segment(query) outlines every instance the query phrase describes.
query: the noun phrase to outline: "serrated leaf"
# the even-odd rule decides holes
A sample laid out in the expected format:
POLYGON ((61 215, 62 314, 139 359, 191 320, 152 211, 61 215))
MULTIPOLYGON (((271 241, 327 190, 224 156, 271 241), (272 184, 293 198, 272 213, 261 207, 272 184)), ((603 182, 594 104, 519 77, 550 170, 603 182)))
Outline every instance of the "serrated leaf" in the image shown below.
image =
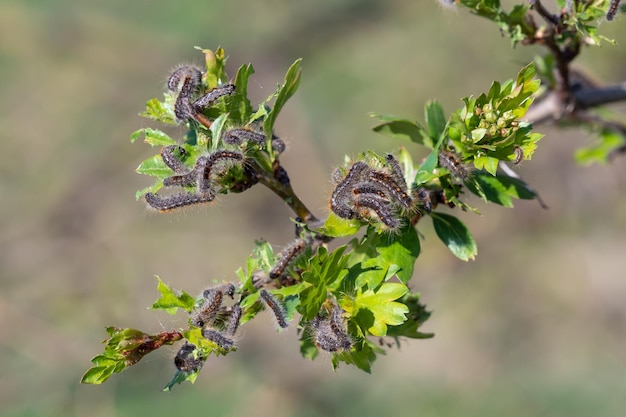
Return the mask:
POLYGON ((355 366, 359 369, 367 373, 371 373, 371 366, 376 358, 376 352, 381 353, 385 353, 381 349, 374 345, 369 340, 363 340, 350 351, 348 352, 335 353, 332 358, 332 363, 333 369, 337 369, 340 362, 355 366))
POLYGON ((354 301, 354 312, 348 312, 352 314, 361 310, 367 310, 373 314, 374 321, 372 326, 368 330, 372 335, 381 337, 386 335, 387 329, 387 325, 401 325, 406 319, 406 314, 410 311, 406 305, 394 301, 408 292, 406 285, 399 283, 385 283, 376 291, 371 289, 357 295, 354 301))
POLYGON ((486 156, 482 156, 474 159, 474 165, 476 169, 480 170, 484 170, 488 172, 495 177, 499 162, 497 158, 486 156))
POLYGON ((136 168, 136 172, 142 174, 156 177, 160 179, 163 179, 172 175, 173 171, 163 161, 160 155, 154 155, 141 162, 141 164, 136 168))
POLYGON ((330 212, 323 226, 317 231, 321 234, 331 237, 345 237, 355 235, 365 223, 355 219, 348 220, 339 217, 332 212, 330 212))
POLYGON ((171 125, 175 125, 176 123, 172 109, 165 103, 155 98, 146 101, 146 110, 138 115, 167 124, 171 125))
POLYGON ((161 130, 149 128, 144 128, 136 131, 131 135, 131 143, 138 139, 143 133, 144 137, 144 142, 149 144, 154 147, 155 146, 165 146, 172 145, 176 143, 173 139, 163 132, 161 130))
POLYGON ((416 293, 412 294, 408 293, 399 300, 409 308, 409 313, 407 313, 407 320, 402 324, 398 326, 388 326, 387 336, 393 337, 397 339, 399 337, 406 337, 420 339, 430 338, 435 335, 432 333, 423 333, 418 330, 421 325, 430 317, 430 312, 426 311, 425 306, 419 303, 420 295, 416 293))
POLYGON ((433 146, 433 141, 423 127, 413 121, 389 115, 384 115, 376 113, 370 113, 370 117, 375 117, 384 122, 374 127, 373 126, 373 131, 395 139, 405 140, 431 147, 433 146))
POLYGON ((444 213, 433 212, 429 215, 432 218, 436 234, 455 256, 464 261, 473 260, 477 254, 477 248, 475 240, 467 228, 458 218, 444 213))
POLYGON ((278 92, 272 109, 267 116, 264 122, 263 130, 268 137, 271 137, 273 133, 273 128, 276 120, 282 108, 288 100, 296 91, 300 82, 301 70, 300 66, 302 59, 300 58, 293 63, 288 70, 285 76, 284 82, 278 92))
POLYGON ((172 315, 176 314, 178 308, 182 308, 188 312, 190 312, 194 309, 195 299, 185 292, 184 291, 176 292, 169 286, 162 281, 159 276, 156 276, 158 282, 157 289, 160 293, 160 297, 155 301, 151 307, 154 310, 165 310, 168 314, 172 315))

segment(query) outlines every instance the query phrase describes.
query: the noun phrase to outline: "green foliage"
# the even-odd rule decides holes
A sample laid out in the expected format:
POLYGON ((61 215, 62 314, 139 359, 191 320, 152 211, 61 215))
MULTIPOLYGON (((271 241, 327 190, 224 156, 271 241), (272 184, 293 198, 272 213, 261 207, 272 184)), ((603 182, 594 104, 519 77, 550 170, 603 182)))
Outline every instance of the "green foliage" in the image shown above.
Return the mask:
MULTIPOLYGON (((320 221, 299 201, 279 160, 284 147, 273 130, 278 116, 300 84, 301 60, 296 60, 286 72, 282 85, 254 108, 248 97, 248 79, 255 71, 250 63, 239 67, 230 92, 214 96, 206 106, 196 103, 227 84, 225 51, 198 48, 205 56, 206 68, 172 79, 162 101, 150 99, 142 116, 167 124, 180 123, 188 130, 180 142, 157 129, 143 128, 131 134, 131 143, 143 137, 145 143, 163 148, 161 153, 145 159, 135 171, 155 178, 155 182, 136 194, 157 200, 157 192, 173 184, 185 190, 177 199, 185 204, 209 201, 214 197, 207 190, 221 194, 244 191, 259 182, 277 195, 296 213, 296 240, 278 252, 267 242, 258 240, 244 267, 237 270, 238 284, 216 284, 197 297, 174 290, 157 277, 159 297, 151 307, 174 315, 181 309, 190 315, 186 328, 150 336, 137 330, 109 327, 104 353, 95 357, 82 382, 96 385, 137 362, 146 354, 164 345, 187 339, 177 358, 177 371, 164 390, 184 381, 194 382, 209 355, 222 356, 238 351, 233 338, 240 325, 245 325, 264 311, 275 316, 279 330, 296 321, 304 358, 315 359, 322 350, 330 353, 333 369, 343 362, 369 373, 378 354, 384 354, 385 338, 392 338, 398 345, 403 338, 418 339, 434 337, 420 329, 430 315, 417 293, 407 287, 422 249, 416 225, 430 215, 437 236, 459 260, 470 261, 477 256, 477 245, 468 228, 448 208, 477 211, 462 198, 466 189, 488 202, 512 208, 514 199, 538 199, 536 194, 526 183, 501 171, 502 164, 531 159, 543 135, 533 132, 531 124, 522 120, 540 89, 541 81, 535 78, 537 67, 547 89, 556 88, 555 61, 548 56, 522 67, 513 81, 493 82, 487 93, 463 98, 463 107, 448 115, 436 100, 425 103, 424 122, 380 113, 370 114, 381 122, 372 129, 394 140, 414 143, 424 151, 421 159, 401 147, 393 154, 381 155, 366 150, 337 169, 332 176, 336 186, 331 199, 331 211, 320 221), (333 238, 352 238, 347 244, 329 245, 333 238), (222 158, 236 162, 217 164, 222 158), (190 80, 198 84, 185 90, 190 80), (238 131, 244 138, 233 138, 238 131), (197 71, 201 80, 192 77, 197 71)), ((494 22, 515 44, 536 42, 539 28, 528 16, 530 6, 521 3, 506 13, 498 0, 462 0, 454 2, 494 22)), ((575 2, 577 10, 554 17, 562 27, 554 38, 558 47, 579 46, 585 38, 600 42, 596 21, 605 11, 605 2, 575 2)), ((603 161, 624 142, 622 136, 603 129, 601 145, 577 152, 580 162, 603 161)), ((160 211, 169 211, 180 206, 163 204, 160 211)))

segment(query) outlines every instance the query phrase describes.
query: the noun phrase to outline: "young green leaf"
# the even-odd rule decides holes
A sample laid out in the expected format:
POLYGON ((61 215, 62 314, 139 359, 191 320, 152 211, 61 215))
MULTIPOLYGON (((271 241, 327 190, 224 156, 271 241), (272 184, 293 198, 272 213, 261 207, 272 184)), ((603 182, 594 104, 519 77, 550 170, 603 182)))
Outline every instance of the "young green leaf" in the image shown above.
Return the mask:
POLYGON ((332 212, 330 212, 323 226, 317 231, 321 234, 331 237, 344 237, 351 236, 357 233, 364 224, 362 221, 355 219, 349 220, 341 218, 332 212))
POLYGON ((342 306, 350 315, 356 315, 361 310, 368 310, 373 316, 373 324, 367 329, 372 335, 381 337, 386 335, 387 331, 387 325, 397 326, 403 323, 406 319, 406 315, 409 311, 408 307, 401 303, 393 301, 401 297, 409 291, 405 284, 397 283, 385 283, 376 291, 370 289, 364 292, 359 291, 354 300, 352 305, 342 306))
POLYGON ((443 135, 445 131, 447 122, 442 107, 437 101, 433 100, 428 102, 425 107, 425 119, 427 123, 429 131, 429 135, 432 140, 432 143, 437 143, 443 135))
POLYGON ((172 175, 173 171, 164 163, 160 155, 155 155, 141 162, 141 164, 136 168, 136 172, 142 174, 156 177, 160 179, 163 179, 171 175, 172 175))
POLYGON ((467 228, 458 218, 444 213, 439 213, 433 212, 431 215, 436 233, 439 237, 455 256, 464 261, 473 260, 477 253, 477 249, 476 242, 467 228))
POLYGON ((160 277, 156 276, 158 282, 157 286, 160 296, 153 304, 151 308, 154 310, 165 310, 168 314, 172 315, 176 314, 178 308, 182 308, 188 312, 190 312, 194 309, 195 299, 185 292, 184 291, 176 292, 169 286, 162 281, 160 277))
POLYGON ((274 124, 282 108, 288 100, 296 91, 300 82, 301 70, 300 66, 302 59, 298 59, 289 68, 285 76, 284 83, 279 90, 273 107, 265 119, 263 129, 267 136, 272 137, 274 124))
POLYGON ((149 128, 145 128, 135 131, 131 136, 131 144, 143 134, 144 136, 144 142, 149 144, 152 146, 163 146, 172 145, 176 143, 173 139, 163 132, 161 130, 149 128))
POLYGON ((250 76, 255 73, 252 64, 246 64, 239 68, 234 81, 235 88, 235 92, 227 104, 227 109, 230 114, 231 119, 237 124, 242 126, 245 125, 253 110, 249 99, 248 98, 248 81, 250 76))
POLYGON ((433 146, 433 142, 428 133, 424 128, 415 122, 410 120, 389 115, 385 115, 376 113, 369 113, 370 117, 375 117, 384 122, 374 127, 373 126, 373 131, 395 139, 406 140, 431 147, 433 146))

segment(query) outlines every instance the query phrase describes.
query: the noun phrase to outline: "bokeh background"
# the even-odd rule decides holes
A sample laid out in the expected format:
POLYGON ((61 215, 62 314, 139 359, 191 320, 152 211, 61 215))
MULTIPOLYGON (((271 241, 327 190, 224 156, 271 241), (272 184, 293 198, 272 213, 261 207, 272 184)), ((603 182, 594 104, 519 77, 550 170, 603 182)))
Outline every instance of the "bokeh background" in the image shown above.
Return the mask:
MULTIPOLYGON (((256 69, 248 90, 257 102, 273 91, 294 59, 304 57, 301 88, 278 119, 277 132, 289 145, 282 159, 301 198, 320 216, 327 210, 331 170, 348 155, 370 148, 384 153, 400 145, 370 131, 375 122, 366 113, 374 111, 422 119, 424 103, 437 97, 449 113, 462 105, 458 98, 487 90, 492 80, 510 78, 540 50, 522 47, 512 50, 493 24, 462 12, 444 9, 434 1, 379 0, 253 1, 3 0, 0 4, 0 193, 0 416, 101 417, 192 415, 229 416, 616 416, 626 413, 626 157, 606 166, 579 167, 573 163, 572 151, 594 139, 586 132, 538 127, 545 134, 535 158, 515 169, 540 192, 551 209, 543 211, 536 202, 519 202, 513 210, 476 202, 484 215, 462 214, 480 246, 477 260, 466 264, 454 258, 437 239, 428 220, 418 227, 424 238, 412 285, 434 313, 423 330, 437 333, 432 340, 408 341, 377 360, 371 376, 345 366, 333 373, 327 356, 310 363, 299 356, 295 328, 277 335, 269 316, 244 327, 238 353, 208 362, 195 385, 185 384, 168 393, 159 392, 172 375, 175 347, 165 348, 100 386, 82 386, 78 382, 91 357, 101 352, 105 325, 133 327, 152 332, 182 326, 186 317, 161 315, 145 309, 157 298, 154 275, 195 295, 214 279, 230 279, 261 236, 279 247, 291 241, 293 230, 288 209, 262 187, 222 199, 216 206, 167 215, 149 213, 133 194, 153 181, 133 172, 138 163, 155 152, 147 144, 129 144, 129 134, 140 127, 161 127, 137 116, 147 99, 161 96, 169 69, 181 62, 202 63, 202 55, 192 47, 226 48, 230 75, 242 64, 252 62, 256 69)), ((585 49, 578 63, 605 83, 626 79, 626 48, 607 45, 585 49)), ((624 17, 601 25, 601 31, 626 45, 624 17)), ((423 149, 409 147, 418 160, 423 149)), ((183 130, 174 128, 166 131, 179 137, 183 130)))

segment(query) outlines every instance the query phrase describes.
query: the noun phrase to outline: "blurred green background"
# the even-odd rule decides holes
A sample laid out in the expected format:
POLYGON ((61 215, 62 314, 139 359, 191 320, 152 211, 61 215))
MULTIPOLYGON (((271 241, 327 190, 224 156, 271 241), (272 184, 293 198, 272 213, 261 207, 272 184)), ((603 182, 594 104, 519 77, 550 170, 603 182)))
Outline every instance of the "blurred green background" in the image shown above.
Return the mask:
MULTIPOLYGON (((138 163, 155 152, 145 144, 129 144, 130 132, 145 126, 161 127, 137 116, 147 99, 161 96, 169 69, 182 62, 202 63, 202 55, 192 47, 226 48, 231 76, 239 65, 250 62, 257 68, 248 89, 257 102, 271 93, 295 58, 304 57, 301 88, 278 119, 277 132, 289 145, 283 161, 302 200, 321 217, 327 209, 331 170, 345 157, 366 149, 390 151, 399 144, 371 132, 370 111, 420 118, 425 100, 437 97, 448 112, 460 107, 459 97, 486 91, 492 80, 511 78, 539 50, 519 47, 513 51, 494 25, 465 13, 441 9, 434 1, 321 0, 316 2, 276 0, 243 1, 5 0, 0 3, 0 130, 1 140, 0 357, 0 416, 206 416, 614 416, 626 414, 626 159, 618 158, 609 166, 577 167, 573 162, 572 151, 594 139, 586 132, 539 127, 546 135, 535 158, 515 169, 541 193, 551 209, 543 211, 536 202, 519 202, 514 210, 477 203, 484 216, 462 213, 479 244, 479 257, 469 264, 456 260, 438 241, 428 220, 418 227, 424 238, 412 285, 434 313, 423 330, 437 333, 432 340, 408 341, 377 360, 371 376, 343 366, 333 374, 328 356, 309 363, 299 357, 295 328, 276 335, 269 316, 244 327, 238 353, 209 361, 195 385, 176 386, 171 394, 159 392, 172 375, 175 347, 164 348, 101 386, 81 386, 78 382, 93 356, 101 351, 105 325, 133 327, 152 332, 182 326, 185 318, 160 315, 145 309, 157 298, 154 275, 195 295, 214 279, 230 279, 261 236, 280 248, 294 235, 287 207, 261 187, 223 199, 216 205, 168 215, 151 214, 133 195, 153 180, 133 173, 138 163)), ((579 63, 605 83, 626 79, 626 48, 606 45, 584 51, 579 63)), ((614 24, 601 23, 601 32, 626 44, 626 27, 621 16, 614 24)), ((166 130, 175 137, 183 134, 180 128, 166 130)), ((421 149, 409 147, 419 161, 421 149)))

